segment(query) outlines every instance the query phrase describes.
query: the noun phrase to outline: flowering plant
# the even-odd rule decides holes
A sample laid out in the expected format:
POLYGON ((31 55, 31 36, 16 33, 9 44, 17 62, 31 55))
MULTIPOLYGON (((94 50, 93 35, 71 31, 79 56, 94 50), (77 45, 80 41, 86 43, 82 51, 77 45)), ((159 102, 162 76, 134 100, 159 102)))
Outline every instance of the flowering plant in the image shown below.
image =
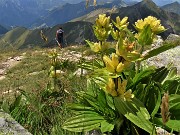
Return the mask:
MULTIPOLYGON (((96 60, 91 64, 87 63, 83 63, 83 68, 91 70, 91 74, 87 77, 87 90, 78 92, 79 102, 76 104, 71 104, 69 107, 76 115, 69 119, 64 123, 63 128, 75 132, 80 132, 89 131, 95 129, 100 131, 105 134, 112 134, 116 135, 123 134, 133 135, 134 134, 157 134, 156 126, 162 126, 166 124, 167 129, 173 129, 175 132, 180 130, 174 125, 169 124, 173 121, 180 125, 180 121, 173 119, 169 121, 169 111, 176 112, 178 108, 169 105, 169 102, 166 103, 166 109, 160 107, 163 94, 169 92, 170 98, 170 102, 175 102, 180 99, 179 92, 180 78, 175 71, 174 68, 168 67, 163 67, 159 68, 142 66, 141 62, 168 49, 177 46, 173 44, 166 44, 160 48, 149 51, 146 55, 142 55, 147 45, 151 45, 156 38, 156 34, 162 33, 165 29, 157 18, 149 16, 143 20, 138 20, 134 26, 138 32, 136 34, 128 29, 128 17, 121 18, 116 16, 116 21, 110 22, 110 17, 103 14, 96 19, 96 22, 93 27, 95 35, 100 42, 93 42, 86 40, 87 43, 94 52, 101 56, 100 59, 96 60), (107 42, 109 35, 112 35, 114 42, 107 42), (162 118, 167 118, 166 120, 162 120, 162 118), (176 84, 172 85, 174 81, 176 84)), ((174 119, 179 116, 174 113, 174 119)))

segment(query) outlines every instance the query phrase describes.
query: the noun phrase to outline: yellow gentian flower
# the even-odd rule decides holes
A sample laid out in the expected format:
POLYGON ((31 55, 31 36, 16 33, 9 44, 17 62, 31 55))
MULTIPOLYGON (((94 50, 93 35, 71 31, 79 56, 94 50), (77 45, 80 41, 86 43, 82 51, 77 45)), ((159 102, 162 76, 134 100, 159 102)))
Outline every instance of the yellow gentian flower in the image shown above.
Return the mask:
POLYGON ((127 23, 128 17, 125 17, 121 20, 119 16, 116 17, 116 22, 112 21, 115 26, 120 30, 121 30, 127 27, 129 23, 128 21, 127 23))
POLYGON ((111 26, 110 23, 110 16, 106 17, 106 14, 101 14, 100 13, 99 18, 96 19, 96 25, 101 28, 109 28, 111 26))
POLYGON ((112 78, 109 78, 108 83, 106 86, 106 92, 113 96, 118 96, 117 91, 115 89, 115 84, 112 78))
POLYGON ((121 80, 119 78, 118 80, 118 88, 117 93, 118 91, 118 96, 120 97, 125 101, 132 101, 130 100, 134 97, 134 93, 133 95, 131 90, 126 91, 127 80, 124 80, 121 84, 121 80))
POLYGON ((104 55, 106 56, 103 56, 103 59, 106 65, 106 69, 110 72, 113 73, 117 73, 122 72, 124 68, 124 64, 121 62, 119 62, 119 59, 118 55, 117 55, 114 53, 112 53, 112 58, 111 60, 108 56, 104 55))
POLYGON ((142 19, 137 21, 136 23, 135 21, 135 27, 139 32, 143 30, 146 25, 150 25, 151 29, 154 34, 158 34, 164 31, 165 31, 165 30, 164 26, 161 25, 161 21, 157 19, 158 18, 151 16, 146 17, 143 21, 142 19))
POLYGON ((116 90, 116 87, 113 79, 111 78, 110 77, 106 86, 106 92, 114 97, 119 96, 121 98, 125 101, 132 101, 130 100, 134 97, 134 93, 133 95, 131 90, 126 91, 127 80, 125 80, 121 83, 120 77, 119 79, 118 77, 118 87, 117 87, 118 89, 116 90))

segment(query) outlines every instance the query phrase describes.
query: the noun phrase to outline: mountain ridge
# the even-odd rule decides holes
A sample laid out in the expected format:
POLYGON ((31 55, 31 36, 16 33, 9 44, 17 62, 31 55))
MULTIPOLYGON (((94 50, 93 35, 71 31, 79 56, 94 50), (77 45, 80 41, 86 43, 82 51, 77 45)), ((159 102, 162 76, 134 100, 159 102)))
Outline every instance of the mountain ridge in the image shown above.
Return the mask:
MULTIPOLYGON (((139 19, 143 19, 148 16, 153 16, 161 20, 162 25, 167 29, 164 33, 160 34, 165 38, 171 33, 173 33, 180 34, 180 29, 178 27, 180 23, 180 16, 174 13, 167 12, 162 9, 155 4, 152 0, 143 0, 143 1, 136 4, 132 6, 124 7, 120 8, 118 13, 116 13, 111 15, 114 20, 115 20, 116 16, 120 16, 121 18, 127 16, 128 16, 130 24, 133 24, 139 19)), ((131 25, 130 26, 131 28, 135 30, 133 26, 131 25)))
POLYGON ((180 15, 180 2, 179 4, 176 0, 176 2, 169 4, 165 5, 162 7, 161 8, 169 12, 171 12, 176 13, 180 15))
POLYGON ((0 38, 0 46, 1 50, 4 49, 17 49, 32 48, 37 46, 42 47, 52 47, 57 46, 57 44, 55 40, 54 40, 56 36, 56 30, 57 30, 59 26, 61 26, 65 29, 62 29, 65 31, 64 35, 64 39, 67 45, 75 44, 79 44, 84 42, 84 39, 89 39, 94 40, 95 38, 94 34, 93 36, 92 24, 87 22, 82 22, 78 21, 80 22, 70 22, 63 24, 59 25, 59 24, 51 28, 50 27, 46 28, 40 29, 30 30, 24 27, 17 27, 11 30, 5 34, 1 37, 0 38), (42 39, 41 38, 40 34, 41 30, 42 30, 45 36, 47 37, 48 41, 46 42, 42 39))
MULTIPOLYGON (((64 38, 68 45, 73 44, 78 44, 83 43, 85 38, 86 39, 95 40, 95 37, 93 33, 92 26, 93 25, 95 20, 100 13, 105 13, 109 15, 111 15, 111 19, 114 20, 119 15, 121 19, 122 18, 126 16, 130 19, 127 20, 130 22, 129 28, 133 30, 135 30, 132 24, 138 20, 139 19, 143 19, 148 16, 154 16, 159 19, 161 20, 162 24, 167 30, 162 34, 160 35, 165 38, 171 33, 173 33, 180 34, 180 17, 178 14, 172 13, 165 11, 159 7, 151 0, 143 0, 143 1, 131 6, 121 7, 114 7, 114 11, 112 13, 109 9, 111 8, 102 8, 99 5, 99 9, 95 10, 84 16, 82 16, 66 23, 60 23, 54 26, 45 28, 37 29, 31 29, 31 30, 24 27, 18 27, 11 30, 4 35, 0 37, 0 48, 14 48, 19 49, 35 47, 35 46, 46 47, 54 46, 57 42, 54 40, 56 32, 59 26, 63 27, 63 28, 65 32, 64 38), (43 41, 40 36, 40 31, 43 30, 43 32, 48 39, 47 43, 43 41)), ((78 8, 80 7, 75 7, 78 8)), ((95 7, 90 7, 93 8, 95 7)), ((83 10, 85 9, 80 9, 83 10)))
POLYGON ((3 34, 4 34, 8 31, 4 26, 0 25, 0 35, 3 34))
POLYGON ((33 24, 32 27, 36 27, 42 25, 42 24, 46 24, 48 26, 53 26, 58 24, 65 23, 72 20, 73 19, 80 17, 89 13, 94 10, 101 8, 112 8, 114 5, 119 6, 126 6, 126 4, 121 0, 116 0, 110 3, 107 3, 102 5, 92 6, 89 5, 87 9, 86 6, 86 2, 84 1, 81 2, 76 4, 70 4, 68 3, 64 5, 61 7, 59 7, 50 12, 48 15, 43 17, 36 21, 37 22, 33 24))

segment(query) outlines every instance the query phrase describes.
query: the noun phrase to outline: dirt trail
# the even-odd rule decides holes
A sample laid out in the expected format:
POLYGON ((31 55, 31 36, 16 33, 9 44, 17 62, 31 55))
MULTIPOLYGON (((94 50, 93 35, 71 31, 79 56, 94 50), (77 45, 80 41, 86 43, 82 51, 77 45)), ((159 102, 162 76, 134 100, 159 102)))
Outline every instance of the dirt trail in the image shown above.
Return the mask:
POLYGON ((25 56, 18 56, 14 57, 10 57, 7 59, 5 59, 7 60, 1 63, 0 64, 0 80, 3 80, 5 78, 6 72, 6 71, 19 63, 24 57, 25 56))

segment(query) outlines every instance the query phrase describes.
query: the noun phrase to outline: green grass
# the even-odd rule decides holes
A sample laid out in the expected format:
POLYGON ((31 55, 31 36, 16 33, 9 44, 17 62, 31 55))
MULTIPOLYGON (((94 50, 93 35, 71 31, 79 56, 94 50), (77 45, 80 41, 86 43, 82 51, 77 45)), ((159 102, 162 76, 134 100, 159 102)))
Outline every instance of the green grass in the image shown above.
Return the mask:
MULTIPOLYGON (((18 107, 10 113, 20 124, 26 128, 35 135, 39 135, 43 134, 44 135, 49 134, 54 135, 58 134, 63 135, 78 135, 78 133, 73 133, 66 131, 61 128, 62 123, 71 115, 67 107, 67 104, 76 100, 76 96, 75 92, 82 90, 86 87, 86 77, 77 77, 73 74, 78 68, 77 63, 67 60, 59 61, 59 64, 57 66, 58 69, 63 71, 64 73, 59 75, 57 79, 58 79, 58 83, 56 89, 60 95, 57 99, 50 96, 50 97, 44 100, 42 95, 47 89, 49 84, 53 79, 49 77, 48 73, 51 66, 50 58, 48 57, 49 49, 39 49, 35 50, 25 50, 26 53, 24 59, 22 59, 20 63, 8 70, 5 79, 0 81, 0 85, 1 95, 1 103, 6 100, 10 106, 19 94, 16 93, 16 91, 24 90, 29 97, 25 97, 30 101, 28 105, 18 107), (46 120, 46 116, 51 122, 49 123, 43 122, 46 120), (58 106, 52 106, 57 100, 58 106), (9 91, 9 93, 3 94, 1 93, 9 91), (39 107, 43 104, 43 108, 39 107)), ((7 53, 1 56, 5 56, 4 60, 11 56, 18 56, 25 52, 24 51, 18 52, 11 53, 7 53)), ((74 51, 82 51, 86 50, 82 47, 83 48, 78 48, 74 51)), ((58 53, 61 54, 61 50, 57 49, 58 53)), ((67 49, 63 49, 63 53, 67 51, 67 49)), ((70 50, 75 48, 69 49, 70 50)))
POLYGON ((49 59, 47 55, 41 55, 43 54, 38 52, 36 53, 27 53, 24 59, 16 66, 8 70, 7 73, 6 77, 4 80, 0 81, 0 87, 1 91, 7 91, 8 89, 12 89, 14 90, 20 88, 18 87, 25 89, 23 90, 29 91, 36 90, 40 86, 43 87, 46 85, 48 76, 47 75, 49 68, 49 59), (34 72, 37 72, 37 74, 32 75, 30 74, 34 72), (38 87, 37 86, 38 84, 38 87))

